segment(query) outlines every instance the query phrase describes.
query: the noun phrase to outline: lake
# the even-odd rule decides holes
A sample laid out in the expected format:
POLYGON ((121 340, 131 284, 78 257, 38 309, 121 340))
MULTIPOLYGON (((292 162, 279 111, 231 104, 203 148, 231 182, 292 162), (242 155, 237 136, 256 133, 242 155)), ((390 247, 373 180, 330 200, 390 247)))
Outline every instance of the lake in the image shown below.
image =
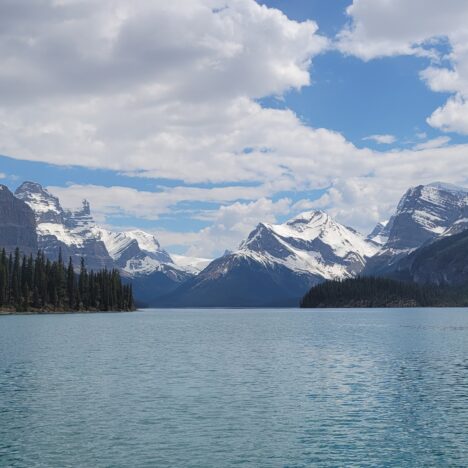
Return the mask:
POLYGON ((0 466, 25 467, 233 467, 438 466, 468 466, 468 309, 357 310, 149 310, 133 313, 8 316, 0 316, 0 466))

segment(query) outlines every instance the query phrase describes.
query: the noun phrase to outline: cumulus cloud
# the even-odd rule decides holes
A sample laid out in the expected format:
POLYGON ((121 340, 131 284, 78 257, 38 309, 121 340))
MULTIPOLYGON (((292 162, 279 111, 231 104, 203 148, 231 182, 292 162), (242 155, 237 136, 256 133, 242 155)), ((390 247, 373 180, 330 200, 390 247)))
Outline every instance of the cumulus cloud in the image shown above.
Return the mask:
MULTIPOLYGON (((306 165, 296 168, 298 173, 303 172, 303 179, 295 178, 306 187, 309 177, 315 184, 327 182, 325 194, 317 200, 304 198, 294 203, 286 196, 274 203, 272 196, 281 191, 295 188, 288 179, 274 181, 251 187, 230 186, 211 188, 178 187, 165 189, 158 192, 147 192, 125 187, 107 187, 88 185, 73 185, 66 187, 48 187, 51 191, 60 197, 65 207, 78 206, 83 198, 88 198, 100 221, 105 222, 108 216, 135 216, 151 220, 157 219, 162 215, 179 212, 185 209, 185 215, 206 222, 208 226, 198 232, 182 233, 163 231, 159 234, 163 245, 177 245, 196 255, 208 256, 219 253, 225 248, 234 248, 259 221, 274 222, 281 216, 312 209, 325 209, 339 221, 366 233, 379 221, 389 218, 403 193, 411 186, 430 183, 438 179, 464 186, 468 186, 468 145, 443 146, 448 142, 445 136, 428 142, 420 148, 387 152, 355 151, 341 161, 337 159, 337 169, 331 164, 320 168, 321 175, 315 179, 306 165), (196 209, 187 210, 183 204, 192 200, 220 203, 220 207, 211 211, 196 209)), ((300 194, 299 184, 295 191, 300 194)))
MULTIPOLYGON (((244 239, 248 234, 260 221, 274 223, 278 215, 283 215, 289 213, 291 204, 290 200, 286 198, 274 202, 270 199, 262 198, 258 200, 246 203, 237 202, 227 206, 223 206, 213 212, 207 213, 211 223, 207 228, 201 230, 192 240, 187 252, 189 255, 198 256, 208 255, 212 256, 220 253, 219 248, 231 250, 235 250, 239 245, 240 240, 244 239)), ((173 242, 169 235, 167 241, 169 245, 173 242)))
POLYGON ((242 156, 244 145, 262 148, 270 142, 251 138, 256 126, 265 131, 267 127, 286 121, 298 126, 298 122, 286 112, 263 109, 253 100, 264 96, 279 95, 292 88, 298 89, 310 83, 309 68, 313 57, 327 47, 327 40, 317 33, 317 26, 313 21, 297 22, 290 20, 278 10, 259 5, 253 0, 177 0, 170 2, 107 0, 100 1, 6 0, 0 6, 0 53, 2 57, 0 76, 0 153, 31 160, 105 168, 151 177, 165 177, 196 181, 238 180, 257 177, 256 153, 242 156))
MULTIPOLYGON (((49 191, 59 197, 62 205, 67 208, 74 209, 80 207, 83 199, 87 199, 92 205, 93 212, 98 219, 102 220, 109 216, 134 217, 150 220, 157 220, 162 215, 177 211, 179 203, 195 201, 214 203, 227 203, 235 201, 257 199, 273 194, 276 189, 268 184, 255 187, 233 186, 218 188, 204 188, 179 186, 171 188, 163 187, 156 191, 144 191, 122 186, 108 186, 72 184, 66 187, 54 186, 47 187, 49 191)), ((211 216, 206 216, 208 220, 211 216)))
POLYGON ((369 141, 367 140, 373 141, 379 144, 391 144, 396 142, 396 137, 392 135, 388 134, 373 134, 362 139, 365 141, 369 141))
POLYGON ((337 46, 342 52, 360 57, 364 60, 371 60, 379 57, 401 55, 416 55, 428 57, 432 62, 430 66, 421 71, 421 77, 433 91, 455 93, 444 106, 437 109, 427 120, 430 125, 441 130, 468 134, 468 123, 466 101, 468 97, 468 3, 463 0, 447 0, 442 3, 438 0, 413 0, 409 2, 405 0, 354 0, 347 10, 350 20, 349 24, 337 36, 337 46), (445 55, 438 46, 445 42, 451 51, 445 55))
POLYGON ((435 110, 433 114, 427 119, 429 125, 440 129, 447 132, 456 132, 461 134, 468 135, 468 100, 461 95, 458 95, 449 99, 445 105, 435 110))
POLYGON ((432 57, 438 55, 433 46, 433 41, 445 37, 452 37, 465 30, 468 19, 468 4, 463 0, 445 0, 442 6, 440 0, 413 0, 409 2, 405 0, 354 0, 346 11, 350 19, 349 23, 338 35, 338 48, 344 52, 355 55, 365 60, 386 56, 397 55, 422 55, 432 57))

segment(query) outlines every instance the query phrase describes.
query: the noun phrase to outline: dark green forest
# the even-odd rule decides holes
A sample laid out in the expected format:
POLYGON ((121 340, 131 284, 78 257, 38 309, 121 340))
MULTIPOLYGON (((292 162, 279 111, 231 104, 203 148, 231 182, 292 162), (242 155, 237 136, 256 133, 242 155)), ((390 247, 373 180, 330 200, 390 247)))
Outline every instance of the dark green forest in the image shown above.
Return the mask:
POLYGON ((134 310, 133 297, 131 285, 124 285, 117 270, 88 271, 82 258, 79 273, 75 272, 71 257, 66 266, 60 254, 57 261, 50 261, 40 250, 35 257, 22 255, 18 249, 8 255, 4 248, 0 255, 0 309, 4 310, 29 311, 121 311, 134 310))
POLYGON ((463 307, 468 306, 468 287, 462 286, 450 286, 422 285, 414 283, 398 281, 384 278, 370 277, 359 277, 352 279, 327 281, 312 288, 303 298, 300 305, 304 308, 379 307, 463 307))

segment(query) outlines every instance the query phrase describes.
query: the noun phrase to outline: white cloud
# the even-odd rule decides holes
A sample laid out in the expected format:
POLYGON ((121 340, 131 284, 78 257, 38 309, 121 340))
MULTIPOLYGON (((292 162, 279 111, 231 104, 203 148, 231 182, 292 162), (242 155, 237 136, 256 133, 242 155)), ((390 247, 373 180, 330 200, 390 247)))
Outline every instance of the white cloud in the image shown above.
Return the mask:
MULTIPOLYGON (((197 237, 192 239, 187 252, 188 255, 198 256, 202 256, 206 255, 211 256, 222 253, 220 250, 234 250, 238 247, 241 240, 245 238, 248 234, 260 221, 272 223, 276 221, 278 215, 283 215, 288 213, 292 202, 286 198, 274 202, 268 199, 263 198, 249 203, 237 202, 228 206, 222 206, 217 211, 209 213, 209 218, 212 220, 210 226, 202 230, 198 233, 197 237)), ((170 243, 171 239, 166 239, 170 243)))
POLYGON ((423 55, 432 59, 432 64, 421 72, 421 77, 433 91, 455 93, 454 97, 450 98, 445 105, 436 110, 427 120, 430 125, 441 130, 468 134, 468 123, 466 102, 468 96, 468 3, 464 0, 446 0, 442 3, 438 0, 355 0, 347 10, 351 22, 338 34, 337 47, 344 53, 355 55, 365 60, 394 55, 423 55), (451 50, 445 57, 436 46, 442 42, 447 42, 451 50))
POLYGON ((396 137, 392 135, 388 134, 374 134, 376 135, 371 135, 364 138, 362 139, 365 140, 369 140, 374 141, 379 144, 392 144, 396 142, 396 137))
POLYGON ((438 53, 433 50, 433 41, 445 37, 451 37, 461 31, 465 31, 468 18, 468 4, 463 0, 445 0, 443 6, 439 0, 355 0, 346 10, 351 22, 338 35, 338 46, 341 51, 357 56, 365 60, 386 56, 399 55, 422 55, 435 57, 438 53))
POLYGON ((439 146, 446 144, 447 140, 436 139, 417 149, 382 152, 352 149, 346 156, 339 153, 329 163, 314 156, 310 161, 300 160, 303 165, 297 164, 293 180, 285 178, 252 187, 223 187, 211 188, 175 187, 156 192, 141 191, 125 187, 105 187, 89 185, 72 185, 68 187, 48 187, 51 191, 59 196, 65 206, 78 206, 82 198, 89 198, 99 220, 105 223, 108 216, 134 216, 154 221, 164 214, 174 213, 208 222, 209 226, 198 232, 180 233, 163 231, 160 235, 162 244, 184 246, 191 254, 210 256, 226 248, 234 249, 250 230, 260 221, 274 222, 278 215, 292 214, 311 209, 325 209, 343 223, 364 232, 370 231, 374 224, 389 217, 393 212, 399 199, 410 186, 441 180, 464 186, 468 185, 468 145, 439 146), (302 199, 294 204, 286 196, 276 203, 271 200, 272 195, 283 190, 303 190, 320 187, 326 188, 326 193, 318 200, 302 199), (219 208, 212 210, 182 210, 180 203, 189 201, 202 201, 222 204, 219 208))
MULTIPOLYGON (((160 190, 154 192, 137 190, 133 188, 121 186, 112 186, 86 185, 72 184, 66 187, 54 186, 47 187, 50 192, 58 196, 63 206, 70 209, 80 207, 83 199, 90 201, 94 214, 100 220, 104 220, 107 216, 136 217, 149 220, 157 220, 162 215, 177 212, 179 203, 196 201, 220 204, 232 203, 233 201, 258 199, 273 194, 277 188, 269 184, 253 187, 235 186, 207 188, 187 187, 160 188, 160 190)), ((209 214, 208 219, 213 215, 209 214)))
POLYGON ((468 135, 468 100, 460 95, 454 97, 449 99, 445 105, 437 109, 427 120, 430 125, 447 132, 456 132, 461 134, 468 135))
MULTIPOLYGON (((290 20, 278 10, 259 5, 253 0, 177 0, 170 2, 107 0, 96 2, 90 0, 59 2, 51 0, 31 0, 24 2, 9 0, 0 4, 0 53, 2 57, 0 78, 0 153, 20 158, 63 164, 72 164, 137 173, 143 176, 175 178, 191 181, 253 180, 268 172, 260 168, 267 157, 257 153, 242 155, 244 147, 263 148, 275 143, 264 137, 269 127, 274 131, 283 124, 294 129, 302 125, 289 111, 263 109, 254 99, 265 96, 279 95, 292 88, 298 89, 310 83, 309 67, 313 56, 324 50, 328 41, 317 34, 317 25, 311 21, 299 23, 290 20)), ((273 163, 271 173, 278 174, 273 163)))
POLYGON ((413 147, 413 149, 417 151, 422 150, 436 148, 442 147, 446 145, 450 142, 451 138, 445 136, 441 136, 418 144, 413 147))

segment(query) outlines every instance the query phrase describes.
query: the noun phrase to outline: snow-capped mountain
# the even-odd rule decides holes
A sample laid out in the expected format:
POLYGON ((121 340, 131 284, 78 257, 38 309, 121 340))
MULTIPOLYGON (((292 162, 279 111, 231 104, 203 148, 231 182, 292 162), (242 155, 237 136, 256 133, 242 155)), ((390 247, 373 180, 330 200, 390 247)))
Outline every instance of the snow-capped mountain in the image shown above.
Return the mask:
POLYGON ((326 279, 351 277, 360 272, 365 264, 367 259, 375 254, 378 249, 357 232, 338 223, 323 211, 312 211, 303 213, 283 224, 275 225, 260 223, 235 254, 246 256, 266 264, 280 264, 294 271, 306 272, 326 279))
POLYGON ((368 263, 365 270, 365 274, 375 274, 384 272, 399 260, 424 244, 429 243, 441 237, 458 233, 468 228, 468 190, 454 185, 437 182, 426 185, 421 185, 409 189, 400 200, 395 213, 383 229, 376 228, 370 236, 374 241, 376 237, 385 241, 380 252, 368 263))
POLYGON ((109 268, 113 266, 113 262, 104 244, 95 235, 93 231, 95 224, 91 215, 89 203, 84 199, 82 208, 73 212, 64 210, 61 206, 59 200, 39 184, 32 182, 24 182, 15 192, 15 197, 24 201, 33 211, 36 217, 38 241, 39 246, 50 259, 57 259, 60 250, 64 259, 72 258, 75 266, 79 265, 80 259, 84 258, 89 269, 109 268))
POLYGON ((338 223, 322 211, 305 212, 283 224, 276 225, 260 223, 240 246, 238 250, 213 261, 197 276, 180 287, 167 301, 173 305, 184 306, 245 306, 296 305, 299 299, 310 286, 326 279, 352 277, 362 271, 367 259, 377 252, 377 246, 353 230, 338 223))

